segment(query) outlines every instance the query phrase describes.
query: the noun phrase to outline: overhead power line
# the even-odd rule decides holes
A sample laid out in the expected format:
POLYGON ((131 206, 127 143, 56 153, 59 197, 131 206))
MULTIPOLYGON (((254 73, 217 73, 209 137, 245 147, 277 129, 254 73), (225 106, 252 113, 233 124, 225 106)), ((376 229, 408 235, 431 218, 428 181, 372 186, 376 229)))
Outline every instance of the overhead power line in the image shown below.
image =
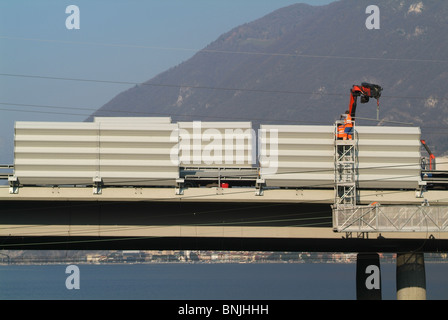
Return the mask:
MULTIPOLYGON (((207 86, 186 84, 153 83, 149 82, 116 81, 112 80, 79 78, 63 77, 35 75, 22 74, 0 73, 0 76, 12 77, 29 78, 49 80, 70 81, 85 82, 100 83, 126 85, 147 86, 157 87, 182 88, 228 91, 252 92, 256 93, 279 94, 317 95, 322 96, 335 96, 346 97, 347 93, 336 93, 326 92, 308 91, 286 90, 257 89, 230 87, 207 86)), ((400 99, 423 100, 427 100, 429 97, 415 96, 406 96, 382 95, 382 98, 400 99)), ((442 101, 447 100, 448 98, 441 97, 437 99, 442 101)))
MULTIPOLYGON (((301 123, 321 125, 325 125, 329 123, 322 121, 310 121, 290 119, 263 118, 222 116, 212 115, 203 115, 172 113, 149 112, 126 110, 109 110, 105 111, 107 114, 114 113, 126 115, 153 116, 161 116, 170 117, 174 116, 181 117, 195 117, 226 120, 251 121, 281 122, 286 123, 301 123)), ((56 114, 88 117, 93 115, 98 116, 101 114, 102 110, 93 108, 81 107, 58 106, 54 105, 30 104, 7 102, 0 101, 0 105, 10 106, 52 109, 78 111, 87 111, 88 113, 57 112, 53 111, 31 110, 27 110, 4 108, 0 108, 1 111, 24 112, 48 114, 56 114)), ((374 119, 359 117, 357 117, 358 119, 368 121, 387 123, 402 125, 413 125, 413 123, 404 122, 380 119, 374 119)), ((422 128, 427 128, 432 130, 431 134, 446 134, 447 132, 434 131, 434 129, 443 129, 448 130, 448 126, 444 127, 429 126, 431 127, 419 126, 422 128)))
POLYGON ((108 47, 131 48, 148 49, 170 51, 180 51, 196 53, 209 53, 232 54, 267 56, 292 57, 301 58, 333 59, 378 61, 393 62, 401 62, 414 63, 418 62, 423 63, 448 63, 448 60, 440 59, 431 59, 399 58, 371 57, 354 56, 332 55, 323 55, 311 54, 293 53, 271 52, 239 51, 211 49, 204 48, 202 49, 192 48, 170 47, 153 46, 130 44, 106 43, 100 42, 71 41, 48 39, 15 37, 9 36, 4 36, 0 35, 0 39, 10 40, 31 41, 47 43, 55 43, 80 45, 103 46, 108 47))
MULTIPOLYGON (((345 94, 337 93, 301 91, 281 90, 251 89, 243 88, 217 87, 182 84, 150 83, 148 82, 142 83, 126 81, 101 80, 97 79, 72 78, 35 75, 14 74, 6 73, 0 73, 0 76, 17 77, 66 81, 74 81, 100 83, 119 84, 146 86, 178 88, 187 88, 213 90, 236 91, 264 93, 287 94, 313 95, 328 96, 345 96, 345 94)), ((48 108, 79 110, 97 112, 97 109, 66 107, 44 105, 24 104, 1 102, 0 104, 48 108)), ((386 94, 385 98, 400 99, 411 99, 426 100, 428 97, 408 96, 387 96, 386 94)), ((121 112, 127 114, 131 113, 148 114, 156 114, 169 116, 174 114, 166 114, 158 113, 138 112, 126 110, 111 110, 110 112, 121 112)), ((395 121, 381 120, 364 118, 358 118, 362 120, 377 121, 407 125, 412 125, 412 123, 408 123, 395 121)), ((91 114, 57 113, 60 114, 64 114, 80 116, 90 116, 91 114)), ((230 117, 224 117, 200 115, 201 117, 220 118, 230 119, 230 117)), ((272 121, 274 119, 255 119, 251 118, 250 120, 272 121)), ((283 120, 278 119, 274 121, 295 122, 299 122, 301 121, 283 120)), ((321 122, 302 121, 308 123, 320 124, 321 122)), ((178 114, 178 116, 193 116, 195 115, 182 114, 178 114)), ((16 111, 9 109, 0 109, 4 111, 16 111)), ((16 110, 22 112, 32 112, 34 111, 16 110)), ((448 100, 448 98, 442 98, 439 100, 448 100)), ((241 120, 241 116, 236 119, 241 120)), ((45 114, 49 112, 41 112, 45 114)))
POLYGON ((324 93, 305 91, 281 90, 258 89, 238 88, 227 87, 207 86, 184 84, 175 84, 142 82, 119 81, 96 79, 75 78, 63 77, 46 76, 36 75, 14 74, 6 73, 0 73, 0 76, 28 78, 54 80, 69 81, 86 82, 101 83, 126 85, 149 86, 158 87, 181 88, 203 89, 208 90, 235 91, 263 93, 290 94, 301 94, 306 95, 313 94, 322 95, 341 96, 345 96, 345 94, 339 93, 324 93))
MULTIPOLYGON (((0 73, 0 76, 30 78, 38 79, 55 80, 66 81, 89 82, 97 83, 120 84, 126 85, 149 86, 160 87, 183 88, 202 89, 211 90, 234 91, 264 93, 287 94, 313 95, 328 96, 339 96, 346 97, 347 93, 334 93, 326 92, 308 91, 286 90, 255 89, 231 87, 205 86, 200 85, 182 84, 155 83, 147 82, 117 81, 112 80, 79 78, 33 75, 22 74, 0 73)), ((427 100, 429 97, 413 96, 404 96, 382 95, 382 98, 403 99, 408 99, 427 100)), ((448 98, 441 98, 438 100, 448 100, 448 98)))

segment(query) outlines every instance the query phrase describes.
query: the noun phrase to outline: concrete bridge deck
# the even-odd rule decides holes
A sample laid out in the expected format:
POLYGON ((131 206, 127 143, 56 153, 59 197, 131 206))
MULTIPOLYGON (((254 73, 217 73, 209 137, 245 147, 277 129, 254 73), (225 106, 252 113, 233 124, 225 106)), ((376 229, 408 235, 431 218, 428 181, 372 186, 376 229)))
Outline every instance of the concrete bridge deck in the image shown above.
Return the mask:
MULTIPOLYGON (((183 190, 183 194, 177 195, 174 188, 115 187, 103 188, 101 194, 94 194, 91 187, 21 187, 17 194, 10 194, 8 186, 2 186, 0 190, 0 201, 27 201, 31 200, 56 201, 150 201, 185 202, 235 202, 258 203, 313 203, 334 204, 334 189, 263 189, 263 196, 256 195, 257 190, 253 188, 220 188, 216 187, 208 188, 189 188, 183 190)), ((421 204, 425 198, 432 205, 448 205, 448 190, 429 190, 418 196, 415 190, 381 190, 365 189, 359 190, 359 204, 367 204, 378 201, 382 204, 421 204)))
MULTIPOLYGON (((159 249, 264 250, 330 252, 407 252, 417 250, 428 252, 448 252, 448 232, 402 232, 358 234, 333 232, 332 217, 333 190, 290 190, 282 189, 264 190, 263 196, 256 196, 254 188, 192 188, 184 190, 183 195, 176 195, 174 188, 104 188, 101 194, 93 194, 92 187, 67 188, 25 187, 19 189, 18 194, 9 194, 9 188, 0 188, 0 249, 159 249)), ((417 198, 415 191, 391 190, 361 190, 360 201, 366 204, 376 201, 386 204, 421 204, 425 198, 433 205, 446 205, 448 201, 447 191, 429 191, 423 194, 424 198, 417 198)))

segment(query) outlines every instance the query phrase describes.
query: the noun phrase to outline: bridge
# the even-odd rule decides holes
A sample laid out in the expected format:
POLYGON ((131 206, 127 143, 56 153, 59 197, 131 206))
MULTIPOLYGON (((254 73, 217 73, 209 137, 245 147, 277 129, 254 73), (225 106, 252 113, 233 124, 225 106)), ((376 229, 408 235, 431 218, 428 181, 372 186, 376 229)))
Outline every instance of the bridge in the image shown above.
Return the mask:
MULTIPOLYGON (((261 250, 358 252, 362 251, 395 252, 419 248, 427 252, 437 252, 448 251, 448 233, 423 230, 419 232, 358 232, 335 232, 332 218, 333 190, 298 189, 294 190, 264 190, 263 196, 257 196, 257 188, 188 188, 178 195, 172 188, 114 187, 103 188, 101 194, 95 194, 90 187, 24 187, 17 193, 10 193, 9 188, 4 187, 0 189, 1 214, 0 219, 1 248, 21 249, 35 247, 42 248, 117 249, 174 247, 180 249, 223 249, 223 243, 230 250, 261 250)), ((422 199, 416 197, 415 191, 400 191, 364 190, 360 193, 361 205, 379 201, 385 205, 415 204, 420 207, 422 199)), ((435 190, 426 193, 425 197, 431 204, 448 205, 447 191, 435 190)))
MULTIPOLYGON (((191 134, 189 155, 195 155, 198 132, 202 135, 217 124, 173 124, 165 119, 160 123, 150 120, 146 123, 120 125, 98 118, 96 122, 78 124, 20 123, 16 125, 15 164, 2 167, 7 172, 1 176, 9 182, 0 188, 0 249, 146 249, 298 251, 327 252, 357 252, 362 262, 367 257, 368 265, 378 265, 378 258, 371 253, 390 252, 400 254, 396 262, 421 265, 424 252, 448 252, 448 197, 446 172, 422 169, 418 130, 411 128, 357 128, 353 142, 335 141, 334 127, 288 126, 266 127, 260 139, 260 167, 251 165, 250 158, 253 148, 252 135, 245 133, 243 163, 235 166, 236 156, 230 165, 217 166, 206 163, 203 156, 197 164, 180 157, 173 162, 172 154, 180 156, 181 136, 191 134), (185 131, 176 132, 174 141, 172 132, 180 127, 185 131)), ((220 124, 219 129, 251 128, 249 124, 220 124)), ((414 273, 417 283, 421 283, 422 274, 414 273)), ((403 283, 410 283, 409 273, 399 274, 407 277, 403 283)), ((357 282, 363 283, 363 272, 357 282)), ((407 285, 405 292, 415 287, 407 285)), ((199 144, 202 153, 206 146, 199 144)))

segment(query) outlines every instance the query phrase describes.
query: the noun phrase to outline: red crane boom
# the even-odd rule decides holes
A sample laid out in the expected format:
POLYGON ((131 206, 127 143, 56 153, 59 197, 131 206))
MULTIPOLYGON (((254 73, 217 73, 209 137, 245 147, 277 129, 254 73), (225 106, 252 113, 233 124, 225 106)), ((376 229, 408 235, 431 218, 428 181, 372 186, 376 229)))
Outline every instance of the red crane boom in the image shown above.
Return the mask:
POLYGON ((371 97, 377 99, 377 105, 379 105, 379 99, 381 95, 382 89, 383 88, 378 85, 367 83, 362 83, 361 86, 354 85, 350 91, 351 94, 349 107, 348 111, 353 120, 355 120, 355 116, 357 104, 357 99, 359 96, 361 97, 360 102, 363 103, 367 103, 371 97))

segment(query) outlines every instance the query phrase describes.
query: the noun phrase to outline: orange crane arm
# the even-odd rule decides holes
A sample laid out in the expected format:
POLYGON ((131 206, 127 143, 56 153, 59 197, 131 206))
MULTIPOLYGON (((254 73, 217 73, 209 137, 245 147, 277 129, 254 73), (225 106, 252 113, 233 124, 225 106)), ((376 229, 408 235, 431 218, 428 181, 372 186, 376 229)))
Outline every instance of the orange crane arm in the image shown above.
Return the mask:
POLYGON ((434 168, 435 170, 435 157, 434 155, 426 143, 426 141, 422 139, 420 140, 422 144, 428 153, 429 155, 429 160, 430 168, 428 168, 432 171, 434 168))
POLYGON ((366 83, 362 83, 361 86, 354 85, 350 91, 351 94, 350 99, 349 109, 348 110, 353 120, 355 120, 355 116, 357 104, 357 99, 359 96, 361 97, 360 102, 363 103, 367 103, 369 100, 369 98, 374 98, 377 100, 377 104, 379 104, 379 99, 381 95, 382 89, 379 85, 372 84, 366 83))

